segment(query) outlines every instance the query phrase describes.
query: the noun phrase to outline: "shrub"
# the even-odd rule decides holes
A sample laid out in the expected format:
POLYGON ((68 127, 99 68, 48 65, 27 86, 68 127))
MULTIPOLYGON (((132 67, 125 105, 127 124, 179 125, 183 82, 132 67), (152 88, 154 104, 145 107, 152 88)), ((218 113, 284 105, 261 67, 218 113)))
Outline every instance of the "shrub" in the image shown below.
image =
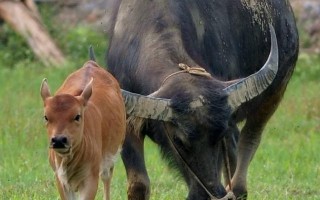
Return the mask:
MULTIPOLYGON (((69 62, 78 66, 89 58, 88 51, 89 46, 92 45, 97 55, 98 61, 102 66, 104 63, 104 57, 107 47, 107 37, 102 33, 87 25, 79 24, 74 26, 70 26, 60 22, 55 21, 54 17, 57 12, 57 7, 44 4, 40 4, 38 8, 48 32, 55 41, 69 62)), ((3 24, 0 28, 1 35, 0 36, 0 53, 1 57, 0 62, 0 66, 11 68, 18 65, 23 65, 36 64, 42 66, 35 56, 25 40, 18 34, 10 28, 7 24, 3 24)))

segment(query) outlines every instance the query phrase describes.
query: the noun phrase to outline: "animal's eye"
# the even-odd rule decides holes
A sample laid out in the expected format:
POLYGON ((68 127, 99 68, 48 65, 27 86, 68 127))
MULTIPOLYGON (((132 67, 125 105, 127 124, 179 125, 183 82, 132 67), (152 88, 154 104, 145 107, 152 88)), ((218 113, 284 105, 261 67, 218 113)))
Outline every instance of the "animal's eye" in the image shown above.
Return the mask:
POLYGON ((181 146, 179 147, 183 146, 183 142, 180 140, 181 139, 176 136, 174 136, 173 139, 174 143, 179 146, 181 146))
POLYGON ((43 117, 46 122, 48 122, 48 120, 47 116, 45 116, 43 117))
POLYGON ((79 114, 75 116, 74 120, 76 121, 80 121, 81 115, 79 115, 79 114))
POLYGON ((173 141, 176 147, 185 151, 189 151, 190 149, 189 150, 190 146, 188 144, 188 142, 183 142, 179 137, 175 136, 173 137, 173 141))
POLYGON ((187 141, 189 140, 183 140, 177 136, 175 134, 173 137, 173 142, 176 147, 176 148, 181 149, 181 150, 190 152, 191 150, 191 146, 189 142, 187 141))

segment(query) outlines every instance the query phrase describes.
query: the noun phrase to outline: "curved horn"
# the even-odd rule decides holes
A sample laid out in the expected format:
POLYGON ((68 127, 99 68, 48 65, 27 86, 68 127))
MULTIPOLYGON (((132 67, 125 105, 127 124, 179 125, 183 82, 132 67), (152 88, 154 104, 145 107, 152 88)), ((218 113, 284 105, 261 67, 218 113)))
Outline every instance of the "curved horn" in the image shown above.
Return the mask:
MULTIPOLYGON (((126 112, 128 115, 156 120, 169 121, 173 120, 173 112, 171 106, 171 100, 169 99, 153 97, 155 96, 159 90, 147 96, 142 95, 126 91, 127 90, 121 90, 124 101, 125 102, 126 112)), ((200 95, 199 97, 192 101, 191 101, 189 105, 191 109, 195 109, 203 106, 205 103, 204 97, 200 95)))
POLYGON ((128 115, 145 118, 166 121, 170 121, 171 118, 172 120, 172 109, 170 106, 170 99, 158 98, 153 97, 149 95, 150 96, 146 96, 126 91, 127 90, 120 90, 122 91, 122 95, 125 103, 126 111, 128 115))
POLYGON ((236 110, 240 105, 252 99, 262 93, 272 82, 276 76, 278 69, 278 49, 277 40, 276 36, 275 31, 272 25, 269 25, 271 38, 271 50, 268 59, 262 68, 257 72, 225 88, 224 91, 226 91, 228 95, 228 100, 230 107, 231 105, 232 110, 236 110))

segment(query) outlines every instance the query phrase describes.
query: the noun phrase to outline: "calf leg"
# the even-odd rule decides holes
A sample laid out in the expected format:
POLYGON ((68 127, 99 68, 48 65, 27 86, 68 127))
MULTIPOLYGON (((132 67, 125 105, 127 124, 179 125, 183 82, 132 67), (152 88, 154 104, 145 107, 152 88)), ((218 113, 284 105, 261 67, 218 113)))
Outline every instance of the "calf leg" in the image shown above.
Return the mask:
POLYGON ((57 186, 60 196, 61 200, 67 200, 67 196, 64 190, 63 186, 59 180, 56 174, 56 182, 57 186))
POLYGON ((129 200, 148 200, 150 193, 150 181, 146 170, 144 158, 144 150, 143 146, 144 138, 138 136, 131 133, 128 133, 126 137, 123 145, 123 149, 121 154, 126 170, 127 175, 128 185, 127 195, 129 200))
POLYGON ((97 192, 99 179, 99 174, 96 174, 89 176, 85 183, 79 192, 79 199, 82 200, 94 200, 97 192))
POLYGON ((103 172, 105 173, 101 176, 104 186, 104 200, 110 200, 110 189, 112 176, 114 167, 110 167, 112 168, 106 169, 104 169, 109 171, 107 172, 103 172))
POLYGON ((101 165, 101 171, 100 175, 102 182, 103 180, 104 188, 104 200, 108 200, 111 199, 110 196, 110 191, 111 181, 113 173, 114 166, 116 155, 107 154, 103 159, 101 165))
POLYGON ((76 199, 76 193, 72 191, 64 185, 62 184, 57 175, 56 176, 56 181, 57 185, 61 200, 71 200, 76 199))

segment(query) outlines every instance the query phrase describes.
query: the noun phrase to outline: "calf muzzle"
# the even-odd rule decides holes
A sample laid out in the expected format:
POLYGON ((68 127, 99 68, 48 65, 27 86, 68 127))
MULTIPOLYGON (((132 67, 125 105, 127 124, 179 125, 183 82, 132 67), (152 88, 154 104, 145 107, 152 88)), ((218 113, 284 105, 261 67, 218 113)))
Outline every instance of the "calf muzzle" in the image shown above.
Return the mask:
POLYGON ((64 149, 69 148, 69 145, 68 138, 64 136, 55 136, 51 138, 50 147, 50 148, 57 149, 64 149))

